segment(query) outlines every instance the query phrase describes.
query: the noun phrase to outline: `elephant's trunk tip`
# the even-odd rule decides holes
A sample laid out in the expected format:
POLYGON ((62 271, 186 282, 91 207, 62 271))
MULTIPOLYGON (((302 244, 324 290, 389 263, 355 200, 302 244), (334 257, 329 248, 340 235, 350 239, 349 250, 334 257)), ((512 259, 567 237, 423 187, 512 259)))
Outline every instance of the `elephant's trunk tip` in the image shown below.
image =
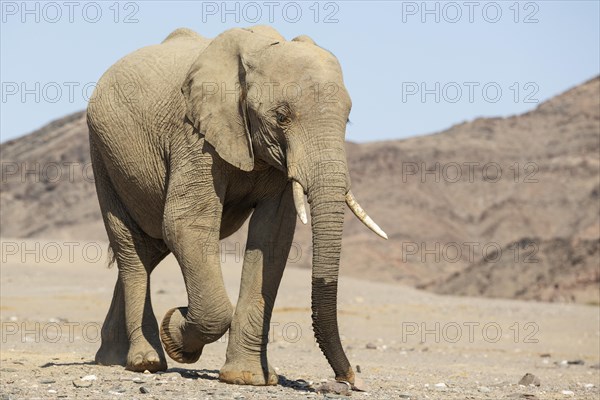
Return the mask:
POLYGON ((384 239, 388 239, 387 234, 373 221, 356 200, 354 196, 351 191, 348 191, 345 198, 347 205, 361 222, 376 234, 384 239))

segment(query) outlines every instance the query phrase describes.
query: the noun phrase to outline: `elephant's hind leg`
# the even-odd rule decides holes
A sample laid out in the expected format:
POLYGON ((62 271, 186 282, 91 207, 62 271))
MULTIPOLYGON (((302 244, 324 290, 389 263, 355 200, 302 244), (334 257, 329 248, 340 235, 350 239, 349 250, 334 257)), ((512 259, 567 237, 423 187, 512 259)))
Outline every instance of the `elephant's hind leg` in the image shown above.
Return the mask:
POLYGON ((167 369, 167 362, 161 345, 157 321, 152 308, 150 293, 150 273, 154 268, 167 253, 162 244, 154 246, 145 239, 139 240, 145 244, 141 245, 134 240, 133 248, 128 244, 116 254, 119 271, 119 276, 117 284, 121 283, 124 314, 125 330, 129 344, 125 368, 134 371, 142 371, 147 370, 154 372, 167 369))
POLYGON ((150 274, 156 265, 168 254, 168 250, 162 240, 151 238, 142 231, 128 213, 112 186, 101 159, 92 146, 92 154, 97 191, 107 233, 119 270, 110 308, 101 331, 102 344, 95 357, 96 362, 103 365, 125 365, 127 369, 135 371, 149 370, 153 372, 167 369, 166 359, 160 342, 157 322, 152 309, 150 294, 150 274))
MULTIPOLYGON (((152 372, 166 369, 167 365, 165 356, 160 342, 158 326, 151 304, 150 289, 150 274, 154 268, 167 253, 165 246, 157 240, 142 236, 139 232, 127 230, 126 225, 121 225, 119 229, 121 237, 117 243, 111 242, 119 270, 110 308, 102 328, 102 344, 96 355, 96 362, 105 365, 125 365, 128 370, 141 371, 148 370, 152 372)), ((114 230, 121 222, 109 217, 112 232, 111 236, 115 234, 114 230)))

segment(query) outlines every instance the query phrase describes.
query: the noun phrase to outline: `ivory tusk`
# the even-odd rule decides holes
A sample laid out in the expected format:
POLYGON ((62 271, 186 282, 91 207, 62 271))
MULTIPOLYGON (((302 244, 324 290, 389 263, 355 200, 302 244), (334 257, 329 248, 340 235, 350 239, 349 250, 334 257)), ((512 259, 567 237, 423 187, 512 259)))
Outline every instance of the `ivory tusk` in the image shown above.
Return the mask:
POLYGON ((294 203, 298 217, 299 217, 303 224, 307 224, 307 216, 304 199, 304 192, 303 188, 300 183, 294 180, 292 184, 293 195, 294 203))
POLYGON ((379 236, 387 240, 388 238, 387 234, 371 219, 356 200, 350 190, 346 195, 346 202, 348 206, 360 221, 371 230, 379 236))

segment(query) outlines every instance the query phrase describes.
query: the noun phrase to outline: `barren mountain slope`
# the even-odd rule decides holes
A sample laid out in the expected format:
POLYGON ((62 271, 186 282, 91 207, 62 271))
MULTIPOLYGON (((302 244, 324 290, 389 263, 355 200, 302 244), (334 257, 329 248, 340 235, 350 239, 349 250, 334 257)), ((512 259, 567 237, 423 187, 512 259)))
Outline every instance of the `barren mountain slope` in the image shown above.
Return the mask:
POLYGON ((2 184, 0 192, 1 210, 0 208, 1 233, 3 237, 21 238, 76 239, 106 239, 104 228, 97 201, 89 152, 88 132, 84 112, 79 112, 57 120, 26 136, 2 144, 0 155, 2 162, 2 184))
MULTIPOLYGON (((542 104, 529 113, 506 118, 483 118, 460 124, 438 134, 404 140, 360 144, 348 143, 347 150, 354 192, 363 206, 390 236, 389 242, 378 239, 347 212, 341 273, 373 280, 395 281, 443 292, 548 300, 598 301, 589 290, 599 288, 598 251, 582 251, 578 246, 594 246, 600 239, 599 199, 600 103, 600 81, 597 77, 542 104), (522 289, 516 292, 508 284, 489 291, 502 273, 521 276, 522 289), (582 256, 578 263, 558 262, 553 255, 562 254, 555 243, 582 256), (556 280, 580 275, 591 276, 591 281, 556 287, 556 280), (533 244, 526 249, 509 245, 526 239, 533 244), (490 276, 486 271, 496 265, 503 267, 490 276), (525 269, 540 273, 521 273, 525 269), (538 275, 549 277, 538 281, 538 275)), ((95 194, 89 159, 85 115, 78 113, 56 121, 29 135, 3 144, 0 153, 2 159, 1 220, 3 238, 105 239, 95 194)), ((310 229, 306 226, 299 226, 290 265, 305 267, 310 265, 310 229)), ((245 234, 242 230, 226 240, 227 249, 234 249, 234 241, 243 249, 245 234)))
MULTIPOLYGON (((411 283, 428 282, 427 289, 445 291, 443 281, 489 254, 499 252, 500 259, 491 258, 492 263, 514 264, 514 274, 525 268, 535 268, 545 275, 550 267, 549 258, 540 253, 552 250, 544 242, 562 238, 575 247, 581 244, 580 239, 598 241, 600 237, 599 170, 600 136, 600 79, 596 78, 542 104, 531 112, 516 117, 481 119, 458 125, 442 133, 407 140, 349 146, 350 168, 357 194, 390 235, 392 243, 380 242, 368 235, 364 237, 356 224, 348 227, 348 242, 364 243, 362 246, 345 246, 346 259, 353 261, 352 271, 363 270, 363 276, 374 277, 380 274, 411 283), (537 238, 531 249, 506 249, 507 245, 527 238, 537 238), (422 174, 425 169, 438 171, 439 177, 432 173, 422 174), (532 259, 526 257, 531 250, 539 256, 532 259), (457 182, 457 170, 463 174, 457 182), (379 262, 383 256, 388 263, 379 262)), ((597 254, 586 256, 578 266, 564 265, 565 273, 578 268, 599 271, 600 260, 597 254)), ((556 296, 550 291, 538 296, 529 295, 526 289, 536 283, 523 276, 525 289, 518 297, 552 300, 556 296)), ((567 293, 561 291, 560 296, 573 295, 576 301, 598 301, 598 271, 593 282, 596 289, 595 299, 577 297, 578 285, 573 286, 567 293)), ((475 271, 470 269, 463 279, 470 282, 475 271)), ((515 296, 512 292, 494 292, 495 296, 515 296)), ((453 285, 453 293, 467 294, 457 285, 453 285)))
MULTIPOLYGON (((598 264, 600 257, 600 241, 596 239, 587 239, 575 240, 560 238, 542 240, 538 238, 532 239, 527 238, 505 246, 501 251, 511 253, 513 257, 505 257, 495 262, 483 260, 472 264, 464 270, 425 285, 419 285, 420 289, 432 289, 441 294, 459 294, 472 296, 503 297, 539 300, 568 302, 576 300, 589 303, 598 304, 598 282, 600 275, 598 264), (514 261, 514 254, 519 254, 529 262, 518 263, 514 261)), ((496 255, 491 253, 491 258, 496 255)))

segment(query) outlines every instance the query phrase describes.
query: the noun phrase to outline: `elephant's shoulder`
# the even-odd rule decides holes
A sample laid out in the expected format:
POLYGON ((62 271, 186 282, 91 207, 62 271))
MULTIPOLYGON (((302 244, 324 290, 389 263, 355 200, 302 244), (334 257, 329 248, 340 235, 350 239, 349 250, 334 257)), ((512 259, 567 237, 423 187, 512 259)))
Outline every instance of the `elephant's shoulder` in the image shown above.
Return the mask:
POLYGON ((188 39, 207 40, 205 38, 194 31, 188 28, 179 28, 169 34, 161 43, 161 44, 177 39, 184 38, 188 39))

